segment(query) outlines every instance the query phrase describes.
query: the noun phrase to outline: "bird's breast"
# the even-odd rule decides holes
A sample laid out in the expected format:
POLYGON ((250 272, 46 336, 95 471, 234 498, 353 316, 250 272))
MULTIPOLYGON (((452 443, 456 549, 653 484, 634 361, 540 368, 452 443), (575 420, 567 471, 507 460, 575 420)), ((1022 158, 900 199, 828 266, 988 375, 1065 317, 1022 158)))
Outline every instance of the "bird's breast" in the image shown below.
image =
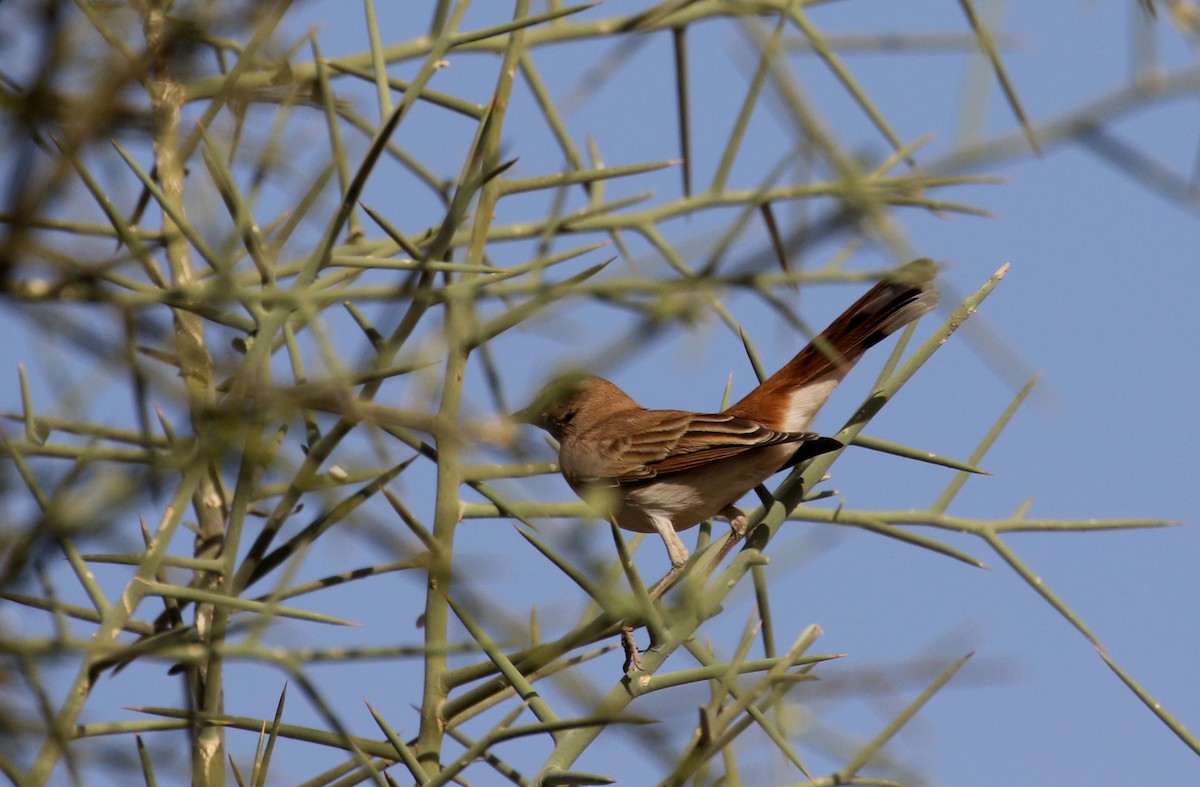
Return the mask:
POLYGON ((677 531, 688 529, 716 515, 777 472, 797 448, 794 443, 765 447, 689 470, 608 488, 582 488, 573 483, 572 488, 585 499, 609 497, 607 505, 592 503, 614 517, 621 528, 637 532, 654 532, 652 517, 666 518, 677 531))

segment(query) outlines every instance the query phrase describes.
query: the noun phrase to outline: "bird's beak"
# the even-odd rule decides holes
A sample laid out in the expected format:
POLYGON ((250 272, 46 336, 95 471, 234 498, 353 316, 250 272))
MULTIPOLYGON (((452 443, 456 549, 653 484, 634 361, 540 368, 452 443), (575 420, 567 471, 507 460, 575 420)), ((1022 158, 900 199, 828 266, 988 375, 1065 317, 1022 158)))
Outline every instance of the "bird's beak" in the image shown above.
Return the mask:
POLYGON ((537 411, 536 402, 526 407, 514 412, 508 416, 508 420, 515 423, 537 425, 540 419, 540 415, 537 411))

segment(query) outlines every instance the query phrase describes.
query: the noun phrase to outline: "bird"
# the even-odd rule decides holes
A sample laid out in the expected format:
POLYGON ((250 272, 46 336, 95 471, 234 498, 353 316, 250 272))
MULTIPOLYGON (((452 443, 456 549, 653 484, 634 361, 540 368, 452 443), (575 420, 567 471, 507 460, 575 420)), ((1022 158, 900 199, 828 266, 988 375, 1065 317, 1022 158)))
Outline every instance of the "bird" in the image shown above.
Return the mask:
POLYGON ((650 591, 652 599, 666 590, 685 568, 690 554, 677 533, 717 516, 729 519, 731 530, 710 571, 745 534, 749 520, 735 505, 740 498, 778 472, 807 459, 843 447, 841 443, 808 430, 814 417, 849 371, 868 349, 933 309, 939 302, 934 262, 925 258, 906 265, 871 288, 785 365, 739 401, 719 413, 644 408, 611 381, 581 372, 560 376, 541 389, 530 405, 512 415, 515 420, 541 427, 559 443, 559 468, 569 487, 625 530, 659 535, 665 544, 672 568, 650 591))

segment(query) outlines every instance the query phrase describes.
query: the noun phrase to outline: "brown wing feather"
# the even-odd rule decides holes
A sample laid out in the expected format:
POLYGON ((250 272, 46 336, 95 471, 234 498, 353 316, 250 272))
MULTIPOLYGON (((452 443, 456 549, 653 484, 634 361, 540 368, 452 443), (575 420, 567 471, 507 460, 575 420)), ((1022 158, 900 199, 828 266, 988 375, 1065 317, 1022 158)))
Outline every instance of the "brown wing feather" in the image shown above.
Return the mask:
POLYGON ((764 446, 808 440, 816 437, 816 433, 799 433, 771 432, 771 438, 754 444, 742 445, 728 445, 710 448, 687 454, 678 454, 667 458, 650 466, 657 476, 683 471, 705 464, 735 456, 764 446))
POLYGON ((754 421, 727 414, 699 414, 682 411, 641 411, 621 420, 629 420, 621 437, 605 441, 599 453, 604 457, 604 472, 596 475, 610 479, 618 484, 631 483, 687 470, 765 446, 814 439, 818 435, 807 432, 782 432, 769 429, 754 421))

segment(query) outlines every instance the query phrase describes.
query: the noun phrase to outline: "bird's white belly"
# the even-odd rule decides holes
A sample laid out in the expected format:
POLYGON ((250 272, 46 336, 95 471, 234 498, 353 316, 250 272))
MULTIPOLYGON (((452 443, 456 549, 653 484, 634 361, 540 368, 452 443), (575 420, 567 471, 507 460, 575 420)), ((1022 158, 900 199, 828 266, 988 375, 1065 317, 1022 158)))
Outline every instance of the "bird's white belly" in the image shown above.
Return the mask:
POLYGON ((669 520, 676 531, 685 530, 713 517, 774 474, 796 449, 796 445, 778 445, 764 448, 705 466, 621 488, 622 504, 616 516, 618 525, 625 529, 641 532, 655 532, 650 520, 651 515, 669 520))

